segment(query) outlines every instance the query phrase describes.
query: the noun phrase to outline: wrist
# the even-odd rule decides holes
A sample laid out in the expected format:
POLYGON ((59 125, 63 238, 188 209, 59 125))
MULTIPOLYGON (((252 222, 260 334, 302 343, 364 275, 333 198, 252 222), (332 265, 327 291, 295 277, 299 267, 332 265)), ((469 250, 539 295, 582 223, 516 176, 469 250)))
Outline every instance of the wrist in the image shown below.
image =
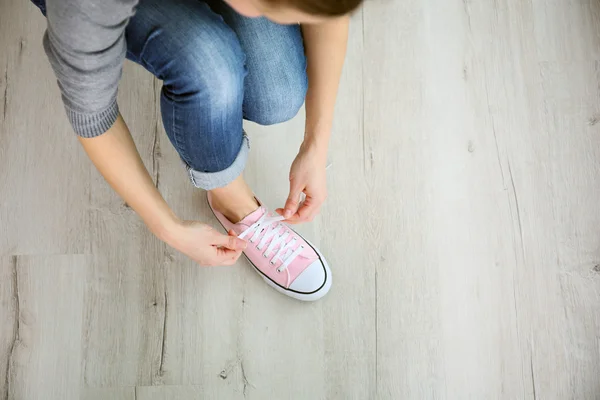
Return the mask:
POLYGON ((317 156, 317 158, 322 160, 324 162, 326 161, 328 149, 328 143, 320 140, 305 139, 300 147, 300 153, 310 153, 317 156))
POLYGON ((329 138, 329 132, 323 132, 317 133, 313 132, 311 133, 307 132, 305 135, 302 145, 301 144, 301 149, 305 150, 316 151, 316 152, 326 154, 328 150, 329 138))
POLYGON ((179 230, 181 226, 181 220, 174 215, 169 215, 171 216, 166 217, 160 221, 157 221, 153 223, 147 223, 148 228, 161 240, 170 245, 175 242, 178 235, 179 230))

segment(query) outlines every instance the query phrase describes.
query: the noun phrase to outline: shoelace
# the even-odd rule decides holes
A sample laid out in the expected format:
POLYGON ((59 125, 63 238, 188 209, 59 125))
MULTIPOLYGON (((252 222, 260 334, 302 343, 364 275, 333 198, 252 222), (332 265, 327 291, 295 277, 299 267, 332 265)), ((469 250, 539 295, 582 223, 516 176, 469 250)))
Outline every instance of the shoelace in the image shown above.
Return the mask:
POLYGON ((264 258, 269 258, 274 249, 279 245, 279 249, 270 260, 270 265, 275 265, 278 259, 282 261, 282 265, 277 268, 277 272, 280 273, 288 268, 297 256, 302 253, 304 246, 299 246, 296 250, 292 250, 297 240, 296 236, 286 244, 286 240, 291 233, 289 228, 281 223, 285 218, 281 216, 268 216, 266 212, 261 218, 241 233, 238 237, 243 239, 253 233, 249 241, 252 244, 260 240, 256 247, 260 252, 264 248, 267 242, 272 239, 270 243, 262 254, 264 258), (279 235, 281 228, 285 228, 284 234, 279 235))

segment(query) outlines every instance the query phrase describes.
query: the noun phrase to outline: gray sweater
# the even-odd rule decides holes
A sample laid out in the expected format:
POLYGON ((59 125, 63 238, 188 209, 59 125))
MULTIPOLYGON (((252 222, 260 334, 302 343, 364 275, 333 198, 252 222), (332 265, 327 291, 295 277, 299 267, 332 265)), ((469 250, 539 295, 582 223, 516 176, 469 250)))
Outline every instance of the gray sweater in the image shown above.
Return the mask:
POLYGON ((76 133, 83 137, 92 137, 100 135, 109 129, 116 120, 118 113, 118 106, 116 100, 117 90, 126 53, 125 29, 135 10, 138 0, 46 0, 48 28, 43 40, 44 47, 57 78, 68 117, 76 133))

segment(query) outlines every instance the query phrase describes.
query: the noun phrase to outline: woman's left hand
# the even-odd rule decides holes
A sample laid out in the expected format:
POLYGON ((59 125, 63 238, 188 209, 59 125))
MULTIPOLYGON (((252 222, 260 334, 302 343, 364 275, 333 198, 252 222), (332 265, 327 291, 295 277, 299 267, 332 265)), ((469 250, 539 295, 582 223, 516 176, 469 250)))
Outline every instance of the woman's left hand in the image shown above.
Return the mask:
POLYGON ((294 224, 312 221, 319 211, 327 196, 326 173, 327 151, 321 146, 305 142, 302 145, 291 167, 289 179, 290 179, 290 192, 284 208, 279 208, 275 211, 286 218, 286 222, 294 224), (304 201, 300 204, 300 198, 302 192, 307 196, 304 201))

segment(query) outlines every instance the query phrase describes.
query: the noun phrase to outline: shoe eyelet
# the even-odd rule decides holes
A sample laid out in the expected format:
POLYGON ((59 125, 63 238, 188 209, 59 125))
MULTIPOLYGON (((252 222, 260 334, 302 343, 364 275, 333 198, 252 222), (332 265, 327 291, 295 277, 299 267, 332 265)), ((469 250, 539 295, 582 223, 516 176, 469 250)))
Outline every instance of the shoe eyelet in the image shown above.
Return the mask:
POLYGON ((271 264, 269 265, 275 266, 273 265, 277 264, 272 261, 268 262, 271 264))
POLYGON ((267 255, 263 253, 263 257, 266 258, 267 258, 267 255))
POLYGON ((282 272, 278 267, 276 270, 277 273, 281 273, 282 272))

